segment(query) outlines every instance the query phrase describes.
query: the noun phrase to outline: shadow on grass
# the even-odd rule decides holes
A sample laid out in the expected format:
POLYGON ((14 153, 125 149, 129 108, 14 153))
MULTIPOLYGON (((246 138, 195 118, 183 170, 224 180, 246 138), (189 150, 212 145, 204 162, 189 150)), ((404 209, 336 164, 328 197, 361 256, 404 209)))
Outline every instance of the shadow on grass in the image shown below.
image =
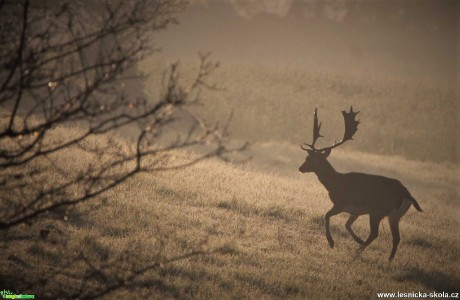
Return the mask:
MULTIPOLYGON (((324 216, 315 216, 310 219, 310 225, 311 229, 323 232, 325 232, 325 220, 324 216)), ((351 238, 350 234, 346 231, 345 227, 345 223, 343 223, 343 225, 334 224, 330 224, 331 233, 333 236, 339 236, 345 238, 351 238)))
MULTIPOLYGON (((32 245, 26 252, 13 255, 9 255, 5 262, 0 265, 0 284, 4 289, 8 289, 19 294, 24 292, 36 294, 40 299, 93 299, 114 296, 122 298, 129 294, 131 299, 135 295, 149 296, 144 293, 153 293, 160 297, 169 298, 181 298, 181 288, 168 282, 163 273, 167 270, 174 267, 173 263, 199 257, 209 257, 215 255, 235 255, 239 253, 238 249, 229 243, 213 250, 204 251, 198 250, 167 258, 162 255, 147 261, 142 254, 135 251, 127 252, 122 256, 117 256, 95 238, 85 236, 80 244, 81 251, 73 252, 66 252, 66 245, 47 247, 44 242, 32 245), (6 270, 15 268, 13 272, 7 273, 6 270)), ((190 280, 196 281, 203 275, 198 272, 190 272, 190 280)))
POLYGON ((408 240, 408 243, 421 248, 432 248, 433 246, 433 244, 428 241, 427 240, 423 238, 418 237, 416 238, 415 238, 408 240))
POLYGON ((243 273, 236 273, 234 278, 238 281, 250 286, 254 289, 256 289, 272 297, 278 297, 282 298, 299 296, 301 292, 301 288, 297 285, 286 282, 269 282, 262 278, 251 274, 243 273))
MULTIPOLYGON (((86 278, 83 278, 83 286, 86 280, 98 280, 102 285, 84 293, 79 293, 69 298, 82 299, 95 299, 106 296, 118 290, 133 291, 139 288, 146 288, 155 290, 164 294, 163 296, 174 298, 179 298, 180 294, 179 288, 171 284, 167 283, 160 278, 149 278, 148 273, 152 271, 157 274, 164 273, 164 265, 178 261, 186 260, 195 257, 216 254, 227 254, 229 250, 225 247, 209 251, 194 251, 168 259, 148 265, 136 270, 130 270, 123 276, 116 275, 111 278, 101 269, 94 268, 92 264, 84 258, 85 261, 92 270, 86 278)), ((199 279, 200 276, 206 276, 205 273, 196 272, 187 274, 193 279, 199 279)))
POLYGON ((427 288, 434 291, 439 292, 458 292, 458 288, 460 287, 460 279, 456 278, 438 271, 427 271, 417 267, 414 267, 394 279, 401 282, 406 281, 410 281, 423 284, 427 288))

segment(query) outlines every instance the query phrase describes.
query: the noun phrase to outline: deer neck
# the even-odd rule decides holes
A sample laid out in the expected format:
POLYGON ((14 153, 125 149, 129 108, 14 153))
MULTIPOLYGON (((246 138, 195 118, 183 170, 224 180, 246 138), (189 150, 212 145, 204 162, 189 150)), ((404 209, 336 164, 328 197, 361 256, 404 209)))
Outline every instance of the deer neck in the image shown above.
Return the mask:
POLYGON ((319 169, 315 171, 315 173, 321 183, 329 192, 333 191, 336 185, 336 181, 340 173, 337 172, 330 163, 326 160, 324 162, 319 169))

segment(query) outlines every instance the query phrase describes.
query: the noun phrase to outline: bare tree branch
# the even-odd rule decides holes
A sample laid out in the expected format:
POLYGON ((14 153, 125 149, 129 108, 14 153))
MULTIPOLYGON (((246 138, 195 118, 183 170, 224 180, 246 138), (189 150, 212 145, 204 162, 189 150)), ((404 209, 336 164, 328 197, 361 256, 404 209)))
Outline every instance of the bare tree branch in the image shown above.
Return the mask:
POLYGON ((238 150, 225 148, 226 127, 210 126, 203 120, 188 110, 188 106, 198 103, 201 89, 219 89, 208 80, 219 64, 210 60, 210 54, 200 55, 196 76, 186 85, 178 62, 172 64, 166 74, 165 88, 157 99, 145 99, 122 88, 126 78, 143 79, 126 73, 134 68, 139 61, 157 51, 152 42, 155 33, 175 21, 174 14, 183 7, 182 1, 159 0, 113 1, 98 1, 91 3, 84 0, 72 1, 64 0, 42 5, 26 0, 20 1, 6 0, 1 2, 0 25, 5 29, 16 20, 23 27, 0 34, 0 42, 5 46, 0 52, 0 62, 5 63, 0 70, 0 114, 0 193, 0 229, 7 229, 20 224, 32 222, 46 213, 95 199, 139 173, 173 170, 190 166, 209 157, 225 157, 225 153, 238 150), (168 125, 174 121, 179 112, 189 116, 188 130, 174 141, 167 143, 161 142, 161 137, 168 134, 168 125), (178 162, 168 161, 168 153, 203 144, 211 144, 215 146, 202 155, 178 162), (137 126, 131 137, 135 144, 115 138, 119 129, 137 126), (68 153, 79 154, 82 160, 77 163, 67 162, 68 153))

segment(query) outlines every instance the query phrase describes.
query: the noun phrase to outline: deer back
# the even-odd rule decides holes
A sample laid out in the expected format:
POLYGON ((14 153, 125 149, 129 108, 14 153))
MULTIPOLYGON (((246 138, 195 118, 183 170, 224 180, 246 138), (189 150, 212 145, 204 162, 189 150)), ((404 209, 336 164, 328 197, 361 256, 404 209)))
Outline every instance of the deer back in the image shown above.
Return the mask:
POLYGON ((378 212, 383 215, 387 215, 396 207, 400 207, 404 199, 413 198, 409 192, 398 180, 382 176, 359 173, 352 172, 352 173, 341 174, 336 177, 333 182, 329 183, 327 188, 332 202, 337 205, 342 206, 345 211, 356 214, 364 214, 378 212))

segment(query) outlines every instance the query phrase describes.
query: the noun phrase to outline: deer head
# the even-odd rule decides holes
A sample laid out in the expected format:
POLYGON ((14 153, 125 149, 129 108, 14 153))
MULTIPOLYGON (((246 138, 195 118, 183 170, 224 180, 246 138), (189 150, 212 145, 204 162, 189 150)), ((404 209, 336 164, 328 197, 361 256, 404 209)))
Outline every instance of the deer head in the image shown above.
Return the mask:
POLYGON ((315 148, 315 144, 318 138, 323 137, 320 133, 321 123, 318 124, 317 110, 316 108, 314 113, 313 136, 313 142, 310 144, 305 143, 304 145, 310 147, 306 149, 303 145, 299 146, 304 150, 308 152, 305 162, 300 166, 299 171, 303 173, 308 172, 314 172, 320 169, 324 164, 332 149, 341 145, 347 141, 352 139, 353 135, 357 132, 357 127, 360 122, 359 120, 355 120, 356 115, 360 112, 354 112, 351 106, 349 112, 343 111, 342 112, 344 118, 345 126, 345 132, 343 137, 340 142, 334 142, 333 145, 319 149, 315 148))

